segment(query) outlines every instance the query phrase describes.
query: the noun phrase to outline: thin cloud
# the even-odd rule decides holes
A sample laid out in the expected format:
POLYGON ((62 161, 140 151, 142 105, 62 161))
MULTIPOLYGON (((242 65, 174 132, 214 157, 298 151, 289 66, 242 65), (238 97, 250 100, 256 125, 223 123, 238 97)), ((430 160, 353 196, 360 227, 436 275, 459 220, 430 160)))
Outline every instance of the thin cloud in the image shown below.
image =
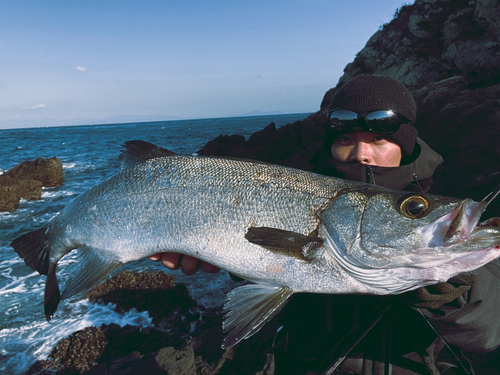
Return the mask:
POLYGON ((83 72, 87 70, 87 67, 79 66, 78 65, 75 69, 75 70, 83 72))
POLYGON ((31 110, 35 109, 44 108, 46 107, 46 104, 39 104, 32 106, 26 106, 21 108, 24 109, 33 109, 31 110))

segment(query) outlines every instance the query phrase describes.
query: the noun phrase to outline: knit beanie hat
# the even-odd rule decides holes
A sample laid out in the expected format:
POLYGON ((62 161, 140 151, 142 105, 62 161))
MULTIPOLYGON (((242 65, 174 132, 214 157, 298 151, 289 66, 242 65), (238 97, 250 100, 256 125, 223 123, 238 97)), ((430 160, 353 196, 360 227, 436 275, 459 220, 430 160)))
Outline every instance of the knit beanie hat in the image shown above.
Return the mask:
MULTIPOLYGON (((391 110, 407 118, 411 122, 408 124, 402 123, 397 131, 387 136, 401 147, 403 156, 410 156, 413 152, 417 137, 418 131, 413 125, 416 117, 416 103, 410 91, 399 81, 390 77, 378 75, 369 75, 363 74, 349 81, 341 87, 334 97, 330 110, 337 109, 344 109, 356 112, 365 112, 381 110, 391 110)), ((342 131, 334 131, 330 129, 325 135, 325 145, 330 147, 336 137, 342 134, 342 131)), ((356 127, 353 129, 349 129, 348 132, 365 130, 361 127, 356 127)))

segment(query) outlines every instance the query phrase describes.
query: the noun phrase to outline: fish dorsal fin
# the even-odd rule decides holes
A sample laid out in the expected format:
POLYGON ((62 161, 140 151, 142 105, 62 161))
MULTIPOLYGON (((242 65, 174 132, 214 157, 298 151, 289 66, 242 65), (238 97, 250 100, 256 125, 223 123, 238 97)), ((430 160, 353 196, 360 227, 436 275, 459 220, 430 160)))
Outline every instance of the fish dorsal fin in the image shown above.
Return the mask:
POLYGON ((126 141, 122 146, 126 149, 121 151, 118 159, 122 161, 122 166, 127 167, 132 166, 150 159, 161 157, 172 156, 177 155, 177 154, 169 150, 155 145, 146 141, 140 140, 134 140, 132 141, 126 141))
POLYGON ((323 244, 323 241, 317 237, 313 237, 290 231, 267 227, 249 227, 244 237, 250 242, 261 246, 271 251, 280 252, 302 260, 309 260, 312 252, 323 244))
POLYGON ((263 325, 274 317, 286 304, 294 291, 288 287, 262 282, 255 284, 250 284, 235 288, 227 296, 228 301, 224 306, 225 317, 223 323, 223 329, 226 334, 222 347, 224 349, 232 347, 242 340, 248 338, 260 330, 263 325))
POLYGON ((116 268, 120 267, 123 263, 117 259, 113 259, 113 253, 108 256, 97 250, 87 246, 83 246, 78 249, 78 267, 74 274, 74 276, 67 281, 65 288, 61 296, 61 300, 67 299, 76 294, 90 289, 110 275, 116 268))

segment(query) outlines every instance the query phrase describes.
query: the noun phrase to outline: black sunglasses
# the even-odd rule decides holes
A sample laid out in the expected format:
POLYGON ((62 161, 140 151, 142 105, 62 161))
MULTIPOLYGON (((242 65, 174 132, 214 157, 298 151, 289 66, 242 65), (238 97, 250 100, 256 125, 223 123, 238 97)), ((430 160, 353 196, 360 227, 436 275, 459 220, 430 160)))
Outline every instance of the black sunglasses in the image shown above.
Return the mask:
POLYGON ((329 123, 326 124, 331 130, 338 131, 348 132, 353 129, 360 118, 364 119, 366 123, 366 127, 369 131, 384 134, 390 134, 396 132, 402 123, 411 123, 411 121, 405 117, 391 110, 380 110, 358 113, 353 111, 342 109, 335 109, 330 111, 328 115, 329 123))

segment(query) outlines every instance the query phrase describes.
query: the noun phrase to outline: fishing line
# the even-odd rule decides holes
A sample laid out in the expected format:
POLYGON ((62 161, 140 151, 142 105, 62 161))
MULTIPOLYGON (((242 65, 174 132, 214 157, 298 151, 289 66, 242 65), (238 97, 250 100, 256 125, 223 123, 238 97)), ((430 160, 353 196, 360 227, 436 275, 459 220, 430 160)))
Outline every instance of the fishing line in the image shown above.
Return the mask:
POLYGON ((436 335, 444 342, 446 346, 457 360, 461 366, 464 371, 468 374, 472 374, 472 371, 466 369, 465 365, 462 362, 459 357, 453 350, 448 343, 434 327, 428 319, 420 310, 421 309, 417 309, 417 310, 428 324, 436 335))
POLYGON ((389 298, 382 301, 373 312, 364 319, 355 327, 340 340, 330 352, 329 354, 333 352, 342 342, 358 330, 365 322, 369 322, 368 326, 360 332, 362 333, 354 338, 353 342, 345 349, 341 353, 322 374, 323 375, 331 375, 342 363, 356 346, 366 335, 380 320, 391 307, 389 298))
POLYGON ((485 198, 481 201, 486 202, 486 206, 490 204, 500 193, 500 183, 496 188, 495 190, 494 190, 485 197, 485 198))

